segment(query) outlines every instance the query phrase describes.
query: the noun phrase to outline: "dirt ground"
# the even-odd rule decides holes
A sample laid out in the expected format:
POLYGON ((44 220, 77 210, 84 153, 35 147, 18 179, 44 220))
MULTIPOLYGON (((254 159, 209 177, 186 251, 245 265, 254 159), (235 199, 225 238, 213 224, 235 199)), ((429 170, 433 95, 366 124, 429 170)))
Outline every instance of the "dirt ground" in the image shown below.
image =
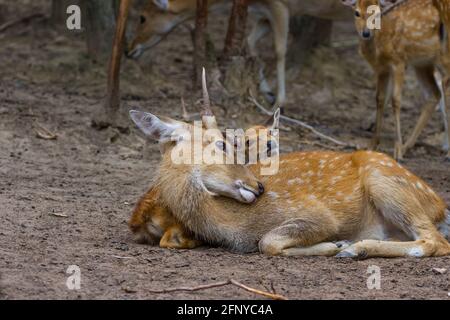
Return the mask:
MULTIPOLYGON (((0 36, 0 299, 253 299, 258 297, 231 286, 188 293, 152 294, 147 290, 183 286, 193 286, 233 278, 253 287, 263 289, 272 285, 278 293, 294 299, 450 299, 450 270, 441 275, 432 268, 450 268, 450 257, 422 259, 373 259, 358 261, 319 257, 307 258, 268 257, 257 254, 235 254, 219 248, 201 248, 193 250, 168 250, 134 243, 126 224, 134 204, 150 185, 160 157, 156 144, 147 144, 134 127, 129 135, 113 129, 98 131, 90 126, 91 118, 101 108, 105 91, 105 65, 89 63, 81 34, 62 32, 51 26, 47 20, 38 19, 9 29, 0 36), (81 268, 81 290, 71 291, 66 287, 67 267, 75 264, 81 268), (381 267, 381 290, 367 290, 367 269, 371 264, 381 267), (57 140, 39 140, 32 129, 36 121, 58 135, 57 140)), ((353 26, 351 22, 336 24, 333 39, 335 46, 318 51, 316 56, 306 67, 289 66, 287 114, 306 121, 329 135, 365 146, 372 133, 365 129, 374 110, 374 85, 370 69, 358 54, 353 26)), ((179 116, 179 97, 185 96, 191 111, 199 93, 192 95, 191 80, 191 60, 192 48, 188 32, 181 27, 139 62, 123 61, 122 106, 125 110, 135 107, 170 116, 179 116)), ((440 115, 436 113, 413 151, 407 154, 404 164, 427 181, 450 203, 450 165, 444 162, 440 146, 443 135, 440 115)), ((250 103, 239 105, 216 106, 223 127, 242 127, 267 120, 250 103)), ((280 148, 284 151, 337 147, 299 128, 283 126, 280 148)), ((409 73, 401 120, 405 136, 409 133, 418 117, 423 100, 413 77, 409 73)), ((8 9, 5 19, 36 12, 48 12, 49 1, 0 1, 8 9)), ((394 134, 391 111, 388 107, 382 149, 391 154, 394 134)), ((211 33, 220 47, 226 15, 212 20, 211 33)), ((269 70, 274 65, 269 37, 260 45, 269 70)))

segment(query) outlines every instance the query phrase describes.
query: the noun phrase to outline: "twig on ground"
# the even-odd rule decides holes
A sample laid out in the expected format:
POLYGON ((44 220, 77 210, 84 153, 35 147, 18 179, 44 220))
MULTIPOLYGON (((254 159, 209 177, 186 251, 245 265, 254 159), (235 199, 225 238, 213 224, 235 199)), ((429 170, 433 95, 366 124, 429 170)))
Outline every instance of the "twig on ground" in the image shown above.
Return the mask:
POLYGON ((122 259, 135 259, 135 257, 120 256, 116 255, 112 255, 113 258, 122 259))
POLYGON ((331 42, 330 46, 333 48, 349 47, 356 46, 359 44, 359 40, 355 38, 356 39, 343 39, 345 40, 331 42))
POLYGON ((137 291, 138 290, 128 287, 122 287, 122 290, 127 293, 136 293, 137 291))
POLYGON ((48 140, 55 140, 57 139, 57 135, 53 133, 38 123, 36 121, 35 124, 34 130, 37 137, 41 139, 48 140))
POLYGON ((299 143, 302 144, 312 145, 313 146, 317 146, 321 148, 335 150, 339 150, 339 148, 338 147, 334 147, 326 145, 316 141, 302 140, 300 140, 299 143))
POLYGON ((287 300, 287 298, 281 295, 276 294, 263 291, 249 287, 233 279, 230 279, 231 284, 232 284, 247 291, 260 295, 276 300, 287 300))
POLYGON ((45 15, 41 13, 33 13, 33 14, 13 20, 7 22, 0 26, 0 33, 3 32, 17 24, 18 24, 32 20, 32 19, 41 18, 45 17, 45 15))
MULTIPOLYGON (((302 121, 295 119, 282 115, 280 115, 280 119, 285 121, 302 127, 310 131, 319 137, 323 139, 344 147, 348 147, 357 149, 356 145, 349 143, 343 142, 320 132, 310 125, 302 121)), ((253 96, 251 92, 249 92, 249 101, 253 103, 260 111, 267 115, 273 115, 273 113, 262 106, 253 96)))
POLYGON ((66 214, 62 213, 57 213, 54 212, 50 213, 50 215, 54 215, 52 216, 67 218, 68 216, 66 214))
POLYGON ((271 293, 252 288, 245 285, 233 279, 229 279, 231 280, 224 281, 203 285, 192 287, 178 287, 166 289, 156 290, 149 290, 149 292, 154 293, 168 293, 181 291, 185 291, 192 292, 212 288, 225 286, 230 284, 247 291, 253 293, 267 297, 276 300, 287 300, 287 298, 281 295, 271 293))

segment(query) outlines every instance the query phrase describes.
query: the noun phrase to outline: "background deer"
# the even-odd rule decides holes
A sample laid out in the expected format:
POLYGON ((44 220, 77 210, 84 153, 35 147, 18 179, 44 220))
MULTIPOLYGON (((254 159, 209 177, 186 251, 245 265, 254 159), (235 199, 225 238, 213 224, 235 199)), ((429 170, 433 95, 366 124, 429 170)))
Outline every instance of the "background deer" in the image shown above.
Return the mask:
MULTIPOLYGON (((179 121, 159 118, 152 114, 133 110, 129 115, 142 131, 159 142, 163 155, 156 184, 163 204, 169 208, 176 219, 183 223, 187 228, 207 242, 223 245, 239 252, 249 252, 257 250, 270 255, 337 255, 341 257, 355 257, 440 256, 450 254, 450 245, 436 227, 450 223, 444 201, 422 180, 385 155, 373 152, 361 151, 352 153, 324 152, 308 152, 294 153, 284 156, 277 175, 256 177, 243 165, 209 164, 174 164, 170 154, 175 147, 191 146, 195 142, 209 145, 213 141, 224 141, 220 133, 213 137, 200 137, 185 133, 193 130, 192 126, 179 121), (349 246, 331 242, 346 239, 357 242, 349 246), (265 192, 261 192, 260 182, 264 184, 265 192)), ((203 117, 205 128, 217 127, 215 119, 210 113, 209 118, 203 117)), ((219 146, 217 152, 227 152, 219 146)))
MULTIPOLYGON (((354 7, 356 28, 360 37, 360 52, 372 67, 375 72, 377 81, 377 91, 376 95, 377 111, 376 128, 371 147, 375 149, 379 144, 383 121, 383 114, 384 108, 388 102, 392 101, 395 119, 396 139, 394 150, 394 157, 401 160, 404 153, 415 144, 421 132, 429 120, 436 106, 442 98, 440 88, 441 84, 437 81, 434 75, 439 69, 444 75, 448 72, 442 66, 440 55, 440 22, 439 15, 431 0, 399 1, 381 13, 381 30, 371 30, 368 26, 368 19, 374 13, 368 11, 369 7, 380 4, 383 10, 387 1, 369 0, 342 1, 354 7), (425 94, 426 101, 419 119, 409 139, 403 144, 401 129, 400 112, 405 72, 407 65, 412 66, 416 72, 417 78, 425 94)), ((444 120, 448 129, 448 123, 449 105, 442 104, 444 120)), ((447 128, 446 136, 448 140, 450 133, 447 128)))
MULTIPOLYGON (((285 74, 285 66, 289 28, 289 17, 295 15, 308 15, 321 18, 337 20, 351 19, 350 11, 340 5, 340 0, 249 0, 249 13, 256 15, 258 19, 248 37, 249 55, 258 56, 257 42, 271 30, 273 35, 276 58, 277 80, 277 96, 275 104, 279 106, 285 105, 286 97, 285 74)), ((146 50, 151 48, 160 42, 177 26, 186 21, 195 17, 196 0, 155 0, 149 2, 140 14, 140 22, 133 38, 127 51, 127 57, 137 58, 146 50)), ((209 0, 210 12, 226 10, 231 1, 221 0, 209 0)), ((264 93, 270 91, 268 84, 263 80, 260 88, 264 93)))
MULTIPOLYGON (((443 87, 444 101, 443 105, 448 106, 450 103, 450 99, 448 95, 450 86, 450 0, 433 0, 433 3, 438 10, 440 15, 441 21, 441 61, 443 68, 447 73, 445 78, 443 82, 443 87)), ((446 145, 448 149, 449 147, 447 158, 450 159, 450 138, 447 136, 446 145)), ((450 123, 450 115, 447 111, 447 117, 448 121, 447 126, 448 131, 448 123, 450 123)))

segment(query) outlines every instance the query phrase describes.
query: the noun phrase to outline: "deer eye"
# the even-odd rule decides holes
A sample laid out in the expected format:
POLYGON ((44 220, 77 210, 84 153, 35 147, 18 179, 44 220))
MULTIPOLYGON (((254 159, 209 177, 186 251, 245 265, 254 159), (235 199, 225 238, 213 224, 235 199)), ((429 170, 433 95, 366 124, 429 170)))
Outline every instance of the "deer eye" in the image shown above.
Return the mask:
POLYGON ((146 22, 146 17, 144 16, 140 16, 140 23, 143 24, 146 22))
POLYGON ((355 12, 355 16, 357 17, 361 17, 360 11, 356 10, 355 12))
POLYGON ((228 151, 227 150, 227 146, 225 142, 223 141, 216 141, 216 147, 223 151, 224 152, 228 151))

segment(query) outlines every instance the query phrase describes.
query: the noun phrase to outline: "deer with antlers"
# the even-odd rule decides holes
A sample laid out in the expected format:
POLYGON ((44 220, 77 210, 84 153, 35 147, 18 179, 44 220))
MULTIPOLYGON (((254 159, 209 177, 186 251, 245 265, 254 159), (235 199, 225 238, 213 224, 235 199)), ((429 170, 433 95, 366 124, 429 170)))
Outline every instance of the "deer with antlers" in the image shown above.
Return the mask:
MULTIPOLYGON (((162 248, 183 249, 192 249, 203 244, 197 237, 174 218, 169 208, 160 201, 160 191, 158 187, 152 186, 138 202, 134 209, 128 224, 134 236, 136 243, 157 244, 162 248)), ((261 161, 262 158, 268 157, 272 157, 278 154, 278 141, 277 137, 271 134, 267 135, 260 134, 260 131, 265 130, 269 133, 278 128, 279 120, 279 111, 275 113, 273 124, 269 127, 258 125, 252 126, 246 130, 245 139, 245 148, 246 154, 245 159, 250 159, 249 150, 255 147, 258 148, 257 144, 264 144, 266 148, 262 148, 262 153, 258 154, 257 161, 261 161)), ((239 148, 238 143, 239 139, 227 139, 228 142, 233 144, 236 149, 239 148)), ((250 166, 250 170, 258 168, 254 166, 250 166)))
MULTIPOLYGON (((155 185, 158 189, 161 202, 186 229, 208 243, 219 244, 239 252, 250 252, 258 250, 268 255, 336 255, 340 257, 409 257, 441 256, 450 254, 450 245, 441 233, 448 233, 449 213, 443 200, 422 180, 385 155, 369 151, 361 151, 350 153, 328 152, 302 152, 285 155, 280 162, 279 172, 274 175, 262 176, 239 164, 211 163, 208 158, 201 162, 174 163, 172 154, 199 144, 206 148, 213 148, 215 153, 224 156, 229 152, 224 137, 217 128, 216 120, 210 109, 202 117, 202 127, 213 132, 196 136, 193 125, 135 110, 130 111, 131 118, 142 131, 159 142, 163 155, 155 185), (350 246, 342 240, 355 241, 350 246)), ((209 106, 205 84, 203 85, 205 106, 209 106)))
MULTIPOLYGON (((354 8, 356 28, 360 37, 360 52, 369 63, 375 72, 377 81, 377 90, 376 97, 377 111, 376 128, 371 147, 376 149, 379 144, 383 121, 383 112, 386 104, 392 101, 395 121, 396 140, 394 150, 394 157, 400 160, 408 149, 414 146, 419 136, 442 97, 440 89, 441 85, 436 79, 434 73, 439 70, 444 76, 450 71, 442 64, 440 45, 440 22, 439 15, 431 0, 409 0, 397 1, 393 6, 389 1, 367 0, 343 0, 344 4, 350 5, 354 8), (423 108, 419 119, 409 139, 403 144, 401 129, 400 112, 406 66, 412 66, 425 94, 426 102, 423 108), (377 7, 382 9, 380 14, 381 24, 380 29, 369 27, 369 19, 373 17, 376 12, 370 10, 377 7)), ((442 109, 446 126, 448 128, 449 105, 442 104, 442 109)), ((446 132, 447 140, 450 138, 450 134, 447 128, 446 132)))
MULTIPOLYGON (((250 56, 258 56, 257 42, 272 30, 273 34, 274 46, 276 55, 277 85, 277 93, 275 105, 283 106, 286 100, 285 67, 289 28, 289 17, 296 15, 308 15, 325 19, 340 20, 351 19, 350 11, 341 6, 339 0, 248 0, 249 12, 259 18, 247 38, 250 56)), ((129 58, 138 58, 145 51, 155 46, 179 25, 195 17, 196 7, 196 0, 152 0, 147 4, 140 14, 140 20, 133 38, 126 53, 129 58)), ((231 1, 223 0, 210 0, 208 3, 210 12, 221 12, 227 9, 231 1)), ((260 88, 267 96, 271 96, 270 89, 263 76, 261 76, 260 88)))
MULTIPOLYGON (((189 249, 194 248, 203 244, 194 235, 175 219, 170 211, 160 200, 160 191, 158 187, 152 186, 138 202, 135 207, 128 224, 134 236, 136 242, 140 243, 153 244, 159 243, 159 247, 177 249, 189 249)), ((225 136, 228 144, 233 145, 235 152, 235 159, 238 158, 237 150, 243 147, 245 152, 245 162, 248 163, 252 161, 250 153, 252 150, 256 150, 256 156, 252 163, 260 162, 270 157, 274 157, 280 153, 278 147, 279 143, 277 134, 279 125, 280 110, 278 109, 269 120, 273 120, 271 124, 267 120, 266 125, 254 125, 249 127, 245 132, 242 141, 239 136, 227 135, 225 131, 221 133, 225 136), (269 134, 262 134, 263 131, 269 134)), ((188 114, 183 98, 181 99, 182 113, 184 121, 189 121, 198 114, 188 114)), ((201 115, 210 114, 209 107, 207 109, 203 108, 201 115)))

